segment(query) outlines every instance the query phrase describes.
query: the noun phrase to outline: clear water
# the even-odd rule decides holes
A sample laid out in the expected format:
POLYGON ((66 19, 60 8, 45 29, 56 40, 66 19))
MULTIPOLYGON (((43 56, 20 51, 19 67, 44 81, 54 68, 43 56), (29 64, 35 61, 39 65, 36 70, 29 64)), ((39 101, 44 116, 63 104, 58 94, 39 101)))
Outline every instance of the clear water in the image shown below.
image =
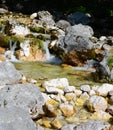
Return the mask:
POLYGON ((87 70, 78 69, 78 70, 74 67, 67 66, 63 67, 60 65, 50 64, 39 62, 17 62, 19 63, 14 63, 15 66, 17 70, 21 71, 25 76, 31 78, 35 79, 39 82, 42 83, 43 81, 52 79, 57 78, 67 78, 69 82, 69 84, 74 86, 78 86, 78 87, 83 84, 87 84, 91 85, 95 84, 99 84, 100 83, 96 83, 93 81, 92 80, 90 76, 90 72, 86 71, 87 70))

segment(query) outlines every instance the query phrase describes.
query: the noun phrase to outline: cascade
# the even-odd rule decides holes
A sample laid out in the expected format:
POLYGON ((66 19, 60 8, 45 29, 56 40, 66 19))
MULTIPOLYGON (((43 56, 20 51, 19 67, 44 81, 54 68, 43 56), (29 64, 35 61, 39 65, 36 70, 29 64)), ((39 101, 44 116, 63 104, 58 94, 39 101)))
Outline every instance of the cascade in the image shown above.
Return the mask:
POLYGON ((55 64, 61 64, 62 62, 62 60, 57 57, 56 57, 50 53, 48 46, 48 44, 51 42, 48 40, 43 43, 44 47, 47 60, 46 63, 55 64))
POLYGON ((17 60, 14 54, 15 50, 17 46, 17 42, 16 42, 13 44, 11 40, 9 41, 10 49, 5 52, 3 56, 6 60, 6 61, 10 61, 17 62, 18 60, 18 58, 17 60))

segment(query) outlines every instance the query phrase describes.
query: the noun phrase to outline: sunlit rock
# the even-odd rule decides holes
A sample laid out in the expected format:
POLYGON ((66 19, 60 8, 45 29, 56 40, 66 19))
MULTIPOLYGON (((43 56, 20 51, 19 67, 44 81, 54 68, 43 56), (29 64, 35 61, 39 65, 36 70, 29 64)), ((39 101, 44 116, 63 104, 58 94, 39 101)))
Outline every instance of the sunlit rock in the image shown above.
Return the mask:
POLYGON ((113 85, 111 84, 110 84, 105 83, 99 87, 99 88, 95 91, 99 94, 97 95, 104 96, 106 97, 108 94, 108 92, 113 90, 113 85))
POLYGON ((86 122, 79 125, 75 126, 73 130, 110 130, 111 129, 111 125, 107 122, 99 120, 90 120, 86 122))
POLYGON ((112 116, 108 113, 104 111, 100 110, 95 112, 90 116, 90 119, 96 120, 96 119, 100 120, 109 121, 109 120, 112 116))
POLYGON ((89 94, 90 90, 90 86, 88 85, 83 85, 79 88, 84 92, 88 92, 89 94))
POLYGON ((58 129, 60 129, 63 125, 62 121, 61 121, 57 119, 56 119, 52 121, 51 124, 53 127, 53 128, 58 129))
POLYGON ((93 112, 96 111, 101 110, 105 111, 107 107, 107 105, 108 105, 106 100, 104 99, 106 98, 102 98, 104 97, 93 95, 95 96, 91 96, 87 102, 86 100, 86 105, 89 110, 89 111, 93 112))
POLYGON ((63 103, 65 104, 61 103, 63 104, 60 104, 60 108, 64 116, 69 117, 75 114, 76 112, 75 108, 71 105, 67 104, 63 103))
POLYGON ((49 87, 55 87, 64 89, 65 87, 69 86, 69 83, 67 79, 65 78, 56 78, 58 79, 54 79, 47 81, 43 82, 42 86, 44 87, 48 86, 49 87))

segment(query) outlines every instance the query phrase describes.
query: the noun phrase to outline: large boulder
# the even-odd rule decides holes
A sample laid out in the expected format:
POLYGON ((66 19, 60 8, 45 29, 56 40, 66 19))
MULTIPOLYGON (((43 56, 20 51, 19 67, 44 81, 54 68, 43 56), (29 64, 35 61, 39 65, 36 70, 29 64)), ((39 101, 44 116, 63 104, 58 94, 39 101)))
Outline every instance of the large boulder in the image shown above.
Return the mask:
POLYGON ((22 109, 17 107, 12 107, 8 108, 4 107, 6 108, 0 108, 0 130, 36 130, 36 126, 35 124, 26 111, 22 109))
POLYGON ((80 24, 72 26, 71 26, 66 29, 66 35, 59 38, 57 44, 55 44, 52 48, 54 53, 55 52, 63 61, 63 62, 73 65, 78 65, 83 64, 86 60, 90 59, 95 58, 95 54, 96 56, 94 49, 94 45, 91 39, 91 38, 93 35, 93 29, 89 26, 84 25, 80 24))
POLYGON ((0 89, 0 108, 5 108, 3 107, 8 108, 14 106, 18 107, 19 110, 20 108, 25 110, 26 112, 30 114, 30 115, 33 119, 38 117, 39 114, 43 114, 43 110, 42 107, 44 104, 44 99, 38 87, 35 85, 27 83, 23 84, 19 84, 11 85, 7 85, 0 89))
POLYGON ((14 65, 10 62, 0 62, 0 85, 10 84, 14 84, 19 82, 22 78, 22 74, 18 71, 15 69, 14 65))

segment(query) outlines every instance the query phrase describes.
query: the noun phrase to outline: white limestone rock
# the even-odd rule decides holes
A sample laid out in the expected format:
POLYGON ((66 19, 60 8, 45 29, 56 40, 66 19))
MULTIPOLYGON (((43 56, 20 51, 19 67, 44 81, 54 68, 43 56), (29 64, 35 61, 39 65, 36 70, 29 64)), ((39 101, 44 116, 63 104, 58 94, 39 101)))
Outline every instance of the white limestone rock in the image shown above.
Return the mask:
POLYGON ((104 97, 93 95, 95 96, 91 96, 89 99, 89 100, 86 101, 86 105, 90 112, 91 111, 92 112, 101 110, 105 111, 107 107, 107 100, 106 102, 105 98, 102 98, 104 97))
POLYGON ((108 94, 108 92, 113 90, 113 85, 111 84, 106 83, 104 84, 97 89, 96 91, 98 95, 106 97, 108 94))

